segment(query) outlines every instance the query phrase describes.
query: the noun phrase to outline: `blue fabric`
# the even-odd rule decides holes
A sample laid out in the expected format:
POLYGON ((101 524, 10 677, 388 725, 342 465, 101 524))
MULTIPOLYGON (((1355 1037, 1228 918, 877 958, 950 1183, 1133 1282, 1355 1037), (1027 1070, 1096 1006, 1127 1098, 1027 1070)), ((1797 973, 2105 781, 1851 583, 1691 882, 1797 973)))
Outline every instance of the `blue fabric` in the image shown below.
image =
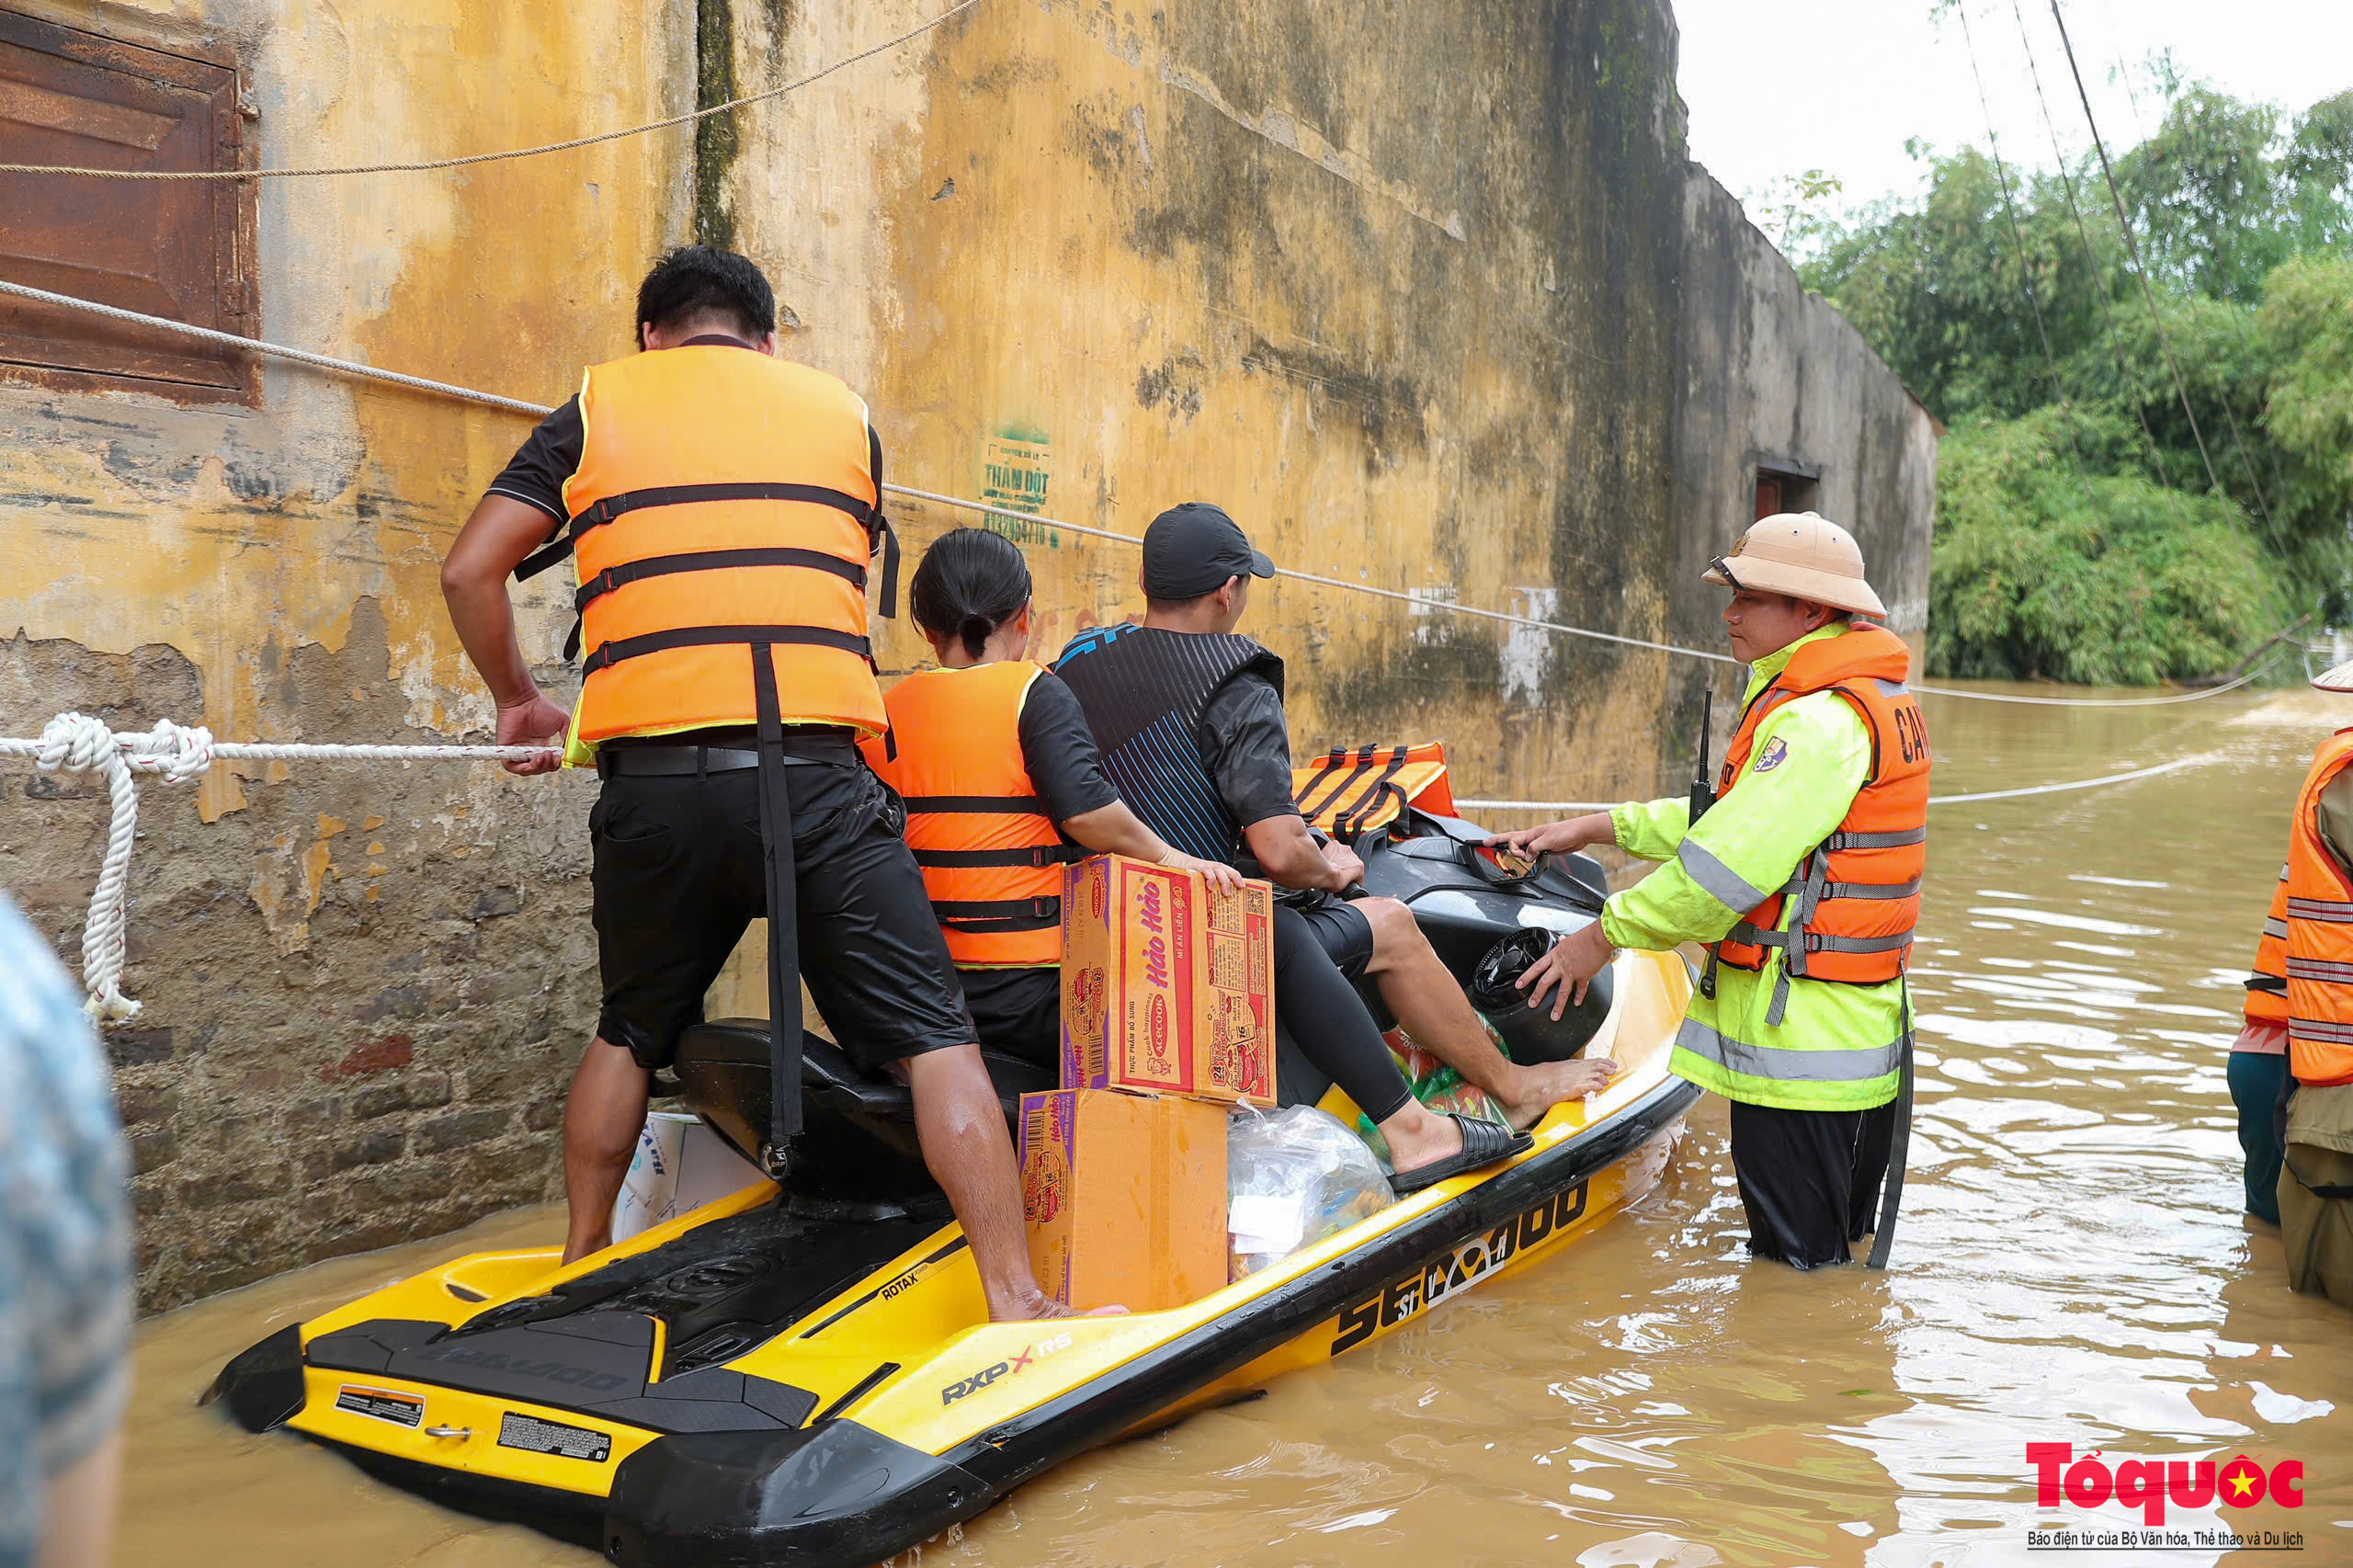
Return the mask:
POLYGON ((2289 1059, 2285 1053, 2233 1051, 2228 1057, 2227 1084, 2238 1114, 2238 1138, 2243 1150, 2246 1211, 2276 1226, 2280 1223, 2277 1190, 2284 1153, 2278 1133, 2277 1108, 2286 1086, 2289 1059))
POLYGON ((104 1056, 81 1006, 81 994, 46 941, 0 896, 0 1568, 19 1568, 34 1560, 40 1534, 42 1492, 48 1478, 84 1458, 115 1428, 127 1396, 132 1296, 127 1160, 104 1056))

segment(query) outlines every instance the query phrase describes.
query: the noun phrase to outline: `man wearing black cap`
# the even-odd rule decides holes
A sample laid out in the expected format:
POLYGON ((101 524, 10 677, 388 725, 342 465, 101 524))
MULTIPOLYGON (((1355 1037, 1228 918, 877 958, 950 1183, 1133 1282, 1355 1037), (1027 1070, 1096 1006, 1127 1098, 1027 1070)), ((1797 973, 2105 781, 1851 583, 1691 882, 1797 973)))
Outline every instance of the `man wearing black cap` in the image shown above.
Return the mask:
POLYGON ((1494 1125, 1432 1117, 1414 1102, 1351 981, 1371 975, 1388 1006, 1415 1040, 1498 1100, 1518 1127, 1532 1123, 1553 1103, 1599 1088, 1616 1070, 1604 1060, 1518 1066, 1506 1061, 1403 905, 1392 900, 1338 898, 1361 879, 1363 864, 1346 846, 1316 840, 1294 802, 1279 657, 1234 631, 1246 608, 1252 577, 1272 577, 1275 567, 1220 507, 1193 502, 1163 512, 1145 533, 1142 581, 1148 608, 1142 623, 1094 629, 1073 639, 1054 668, 1079 699, 1114 785, 1137 814, 1176 848, 1202 858, 1235 861, 1245 851, 1275 884, 1322 895, 1278 905, 1274 928, 1277 1010, 1313 1026, 1290 1031, 1302 1048, 1379 1124, 1397 1160, 1403 1191, 1510 1153, 1494 1125))

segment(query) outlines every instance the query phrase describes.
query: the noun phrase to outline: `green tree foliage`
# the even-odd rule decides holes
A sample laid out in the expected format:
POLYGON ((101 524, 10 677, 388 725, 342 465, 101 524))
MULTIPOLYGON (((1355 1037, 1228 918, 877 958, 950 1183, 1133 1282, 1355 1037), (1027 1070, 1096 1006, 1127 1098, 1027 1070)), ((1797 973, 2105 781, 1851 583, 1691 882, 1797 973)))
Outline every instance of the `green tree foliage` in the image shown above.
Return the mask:
POLYGON ((2241 516, 2227 500, 2163 490, 2133 465, 2140 430, 2111 414, 2069 418, 2049 406, 2016 419, 1984 422, 1948 437, 1940 455, 1940 505, 1931 580, 1928 666, 1938 674, 2001 677, 2030 674, 2088 684, 2139 685, 2233 665, 2251 639, 2277 627, 2283 618, 2274 574, 2245 546, 2241 516), (2075 469, 2075 450, 2082 450, 2088 478, 2075 469))
POLYGON ((1880 204, 1824 237, 1802 270, 1951 428, 1941 455, 1928 666, 1937 673, 2109 681, 2192 677, 2225 668, 2289 618, 2353 608, 2353 91, 2294 115, 2175 81, 2156 131, 2115 156, 2118 194, 2156 299, 2155 318, 2130 266, 2107 185, 2095 159, 2056 173, 2002 166, 1976 148, 1933 159, 1924 197, 1880 204))

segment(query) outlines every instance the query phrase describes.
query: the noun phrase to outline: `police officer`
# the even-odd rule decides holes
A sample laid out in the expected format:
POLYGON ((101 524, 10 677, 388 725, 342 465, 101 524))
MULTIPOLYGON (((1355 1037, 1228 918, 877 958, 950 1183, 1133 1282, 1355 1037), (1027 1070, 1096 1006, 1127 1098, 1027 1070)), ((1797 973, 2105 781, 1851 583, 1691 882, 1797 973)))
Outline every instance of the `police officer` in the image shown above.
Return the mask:
POLYGON ((492 689, 504 744, 566 737, 574 763, 593 759, 605 784, 590 821, 603 1008, 566 1102, 567 1262, 608 1244, 610 1210, 642 1123, 651 1073, 669 1063, 706 991, 753 917, 768 916, 777 1113, 762 1159, 779 1170, 799 1124, 800 972, 842 1048, 869 1071, 896 1065, 911 1085, 922 1148, 970 1239, 993 1317, 1049 1315, 1029 1267, 1012 1144, 916 866, 900 835, 902 808, 859 760, 855 744, 886 723, 867 644, 867 565, 881 534, 881 449, 862 402, 835 377, 775 357, 773 292, 746 258, 699 244, 671 252, 643 279, 635 313, 642 353, 589 369, 578 396, 546 419, 485 494, 454 543, 442 573, 445 597, 468 655, 492 689), (575 564, 585 677, 571 715, 540 694, 516 641, 506 579, 570 552, 575 564))
POLYGON ((1904 977, 1924 871, 1929 751, 1918 707, 1904 687, 1910 657, 1902 640, 1866 619, 1885 614, 1848 532, 1812 512, 1761 518, 1702 578, 1733 591, 1723 616, 1733 654, 1750 667, 1742 721, 1726 754, 1714 804, 1695 823, 1688 799, 1631 803, 1493 839, 1522 853, 1573 850, 1605 843, 1665 866, 1608 901, 1600 920, 1561 941, 1519 981, 1535 1006, 1552 995, 1555 1017, 1621 946, 1662 951, 1689 941, 1711 947, 1707 968, 1673 1050, 1675 1073, 1731 1100, 1732 1153, 1754 1254, 1803 1269, 1848 1261, 1848 1243, 1865 1234, 1908 1098, 1899 1107, 1912 1021, 1904 977))

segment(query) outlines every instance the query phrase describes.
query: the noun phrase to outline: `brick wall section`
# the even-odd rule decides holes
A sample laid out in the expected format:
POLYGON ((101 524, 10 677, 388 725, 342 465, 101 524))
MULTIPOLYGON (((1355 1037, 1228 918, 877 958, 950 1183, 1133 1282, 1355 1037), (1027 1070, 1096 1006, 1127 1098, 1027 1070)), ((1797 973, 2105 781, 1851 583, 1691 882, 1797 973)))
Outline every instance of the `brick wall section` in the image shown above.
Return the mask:
MULTIPOLYGON (((131 865, 127 992, 145 1004, 139 1017, 105 1036, 134 1160, 142 1306, 157 1311, 303 1263, 447 1231, 490 1212, 559 1196, 562 1096, 597 1004, 586 871, 588 779, 510 779, 484 765, 301 764, 278 781, 247 778, 244 806, 199 825, 192 789, 141 784, 141 836, 131 865)), ((72 960, 108 826, 104 784, 37 773, 27 764, 0 767, 0 883, 72 960)), ((119 729, 204 710, 195 671, 176 652, 153 646, 119 657, 21 637, 0 643, 0 733, 29 734, 60 708, 96 713, 119 729)), ((279 692, 310 739, 434 740, 403 726, 374 606, 364 600, 343 650, 305 649, 289 665, 279 692)))

